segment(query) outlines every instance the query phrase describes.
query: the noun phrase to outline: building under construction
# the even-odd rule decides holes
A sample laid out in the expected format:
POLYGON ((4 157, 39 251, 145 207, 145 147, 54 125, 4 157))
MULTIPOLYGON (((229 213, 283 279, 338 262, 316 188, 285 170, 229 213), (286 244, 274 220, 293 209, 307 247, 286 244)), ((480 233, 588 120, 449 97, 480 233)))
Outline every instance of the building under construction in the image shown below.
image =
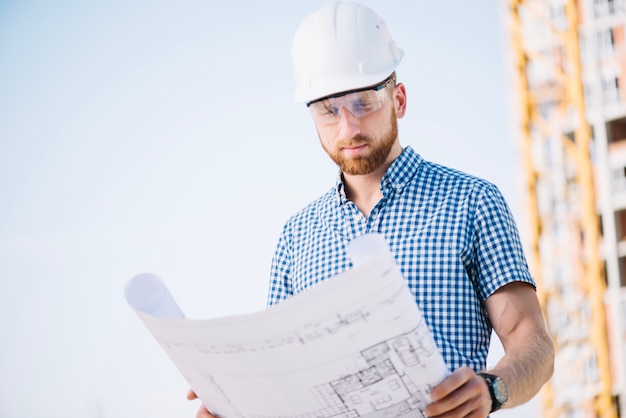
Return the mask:
POLYGON ((626 0, 507 0, 507 25, 516 90, 514 96, 527 204, 524 214, 527 227, 522 229, 531 268, 539 286, 539 296, 557 352, 553 377, 541 392, 541 408, 543 417, 626 417, 626 32, 626 0))

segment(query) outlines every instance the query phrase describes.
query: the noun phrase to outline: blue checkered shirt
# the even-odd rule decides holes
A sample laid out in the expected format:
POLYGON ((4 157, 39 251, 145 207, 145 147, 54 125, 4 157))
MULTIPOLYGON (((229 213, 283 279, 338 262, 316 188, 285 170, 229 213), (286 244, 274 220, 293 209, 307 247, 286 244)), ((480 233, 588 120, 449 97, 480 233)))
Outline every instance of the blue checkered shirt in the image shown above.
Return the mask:
POLYGON ((335 187, 289 219, 282 230, 272 263, 268 300, 270 306, 350 268, 351 263, 345 247, 351 240, 366 233, 377 232, 384 235, 447 364, 451 371, 465 365, 479 371, 485 368, 492 328, 484 312, 484 300, 505 284, 517 281, 535 284, 529 272, 516 226, 508 206, 496 186, 486 181, 452 169, 426 161, 410 147, 406 147, 382 178, 381 189, 383 196, 367 217, 363 216, 354 203, 346 199, 343 183, 340 176, 335 187))

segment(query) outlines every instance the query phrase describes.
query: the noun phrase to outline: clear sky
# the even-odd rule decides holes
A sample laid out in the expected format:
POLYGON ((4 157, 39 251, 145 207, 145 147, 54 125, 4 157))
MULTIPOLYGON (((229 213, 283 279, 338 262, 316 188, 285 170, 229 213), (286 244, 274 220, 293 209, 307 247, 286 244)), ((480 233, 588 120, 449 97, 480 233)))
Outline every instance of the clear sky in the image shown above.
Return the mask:
MULTIPOLYGON (((291 37, 300 21, 324 2, 320 0, 232 1, 197 0, 23 1, 0 0, 0 286, 0 416, 14 418, 193 417, 198 404, 185 400, 186 383, 123 299, 123 287, 129 278, 144 271, 160 275, 188 317, 203 318, 264 310, 270 261, 279 230, 288 216, 332 186, 338 171, 322 151, 305 106, 293 103, 290 58, 291 37)), ((408 90, 408 113, 399 123, 401 144, 410 145, 426 158, 488 179, 500 187, 521 224, 523 198, 516 175, 519 166, 512 123, 506 55, 507 40, 499 1, 363 0, 384 18, 405 56, 397 74, 408 90)), ((533 417, 535 402, 499 417, 533 417)), ((495 347, 489 362, 497 361, 501 349, 495 347)))

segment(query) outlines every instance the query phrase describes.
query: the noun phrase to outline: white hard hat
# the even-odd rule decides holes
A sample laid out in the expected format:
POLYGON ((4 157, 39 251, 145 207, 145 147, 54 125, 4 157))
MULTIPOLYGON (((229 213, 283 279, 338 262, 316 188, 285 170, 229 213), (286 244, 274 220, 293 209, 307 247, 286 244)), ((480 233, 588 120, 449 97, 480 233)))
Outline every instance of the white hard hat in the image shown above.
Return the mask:
POLYGON ((328 95, 370 86, 382 81, 394 72, 403 56, 403 52, 393 40, 384 20, 370 9, 360 4, 348 2, 333 2, 328 3, 305 19, 298 28, 294 36, 291 50, 294 76, 296 86, 294 96, 296 102, 308 102, 328 95))

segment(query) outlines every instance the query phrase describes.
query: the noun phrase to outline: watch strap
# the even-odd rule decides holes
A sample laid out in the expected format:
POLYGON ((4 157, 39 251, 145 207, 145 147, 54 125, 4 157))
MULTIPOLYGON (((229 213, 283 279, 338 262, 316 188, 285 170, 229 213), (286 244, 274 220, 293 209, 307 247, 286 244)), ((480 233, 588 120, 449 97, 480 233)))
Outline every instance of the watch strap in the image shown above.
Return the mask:
POLYGON ((495 375, 481 372, 477 374, 484 378, 487 384, 492 401, 492 405, 491 408, 490 413, 494 412, 498 410, 502 407, 503 403, 499 400, 497 395, 496 395, 494 386, 496 381, 499 377, 495 375))

